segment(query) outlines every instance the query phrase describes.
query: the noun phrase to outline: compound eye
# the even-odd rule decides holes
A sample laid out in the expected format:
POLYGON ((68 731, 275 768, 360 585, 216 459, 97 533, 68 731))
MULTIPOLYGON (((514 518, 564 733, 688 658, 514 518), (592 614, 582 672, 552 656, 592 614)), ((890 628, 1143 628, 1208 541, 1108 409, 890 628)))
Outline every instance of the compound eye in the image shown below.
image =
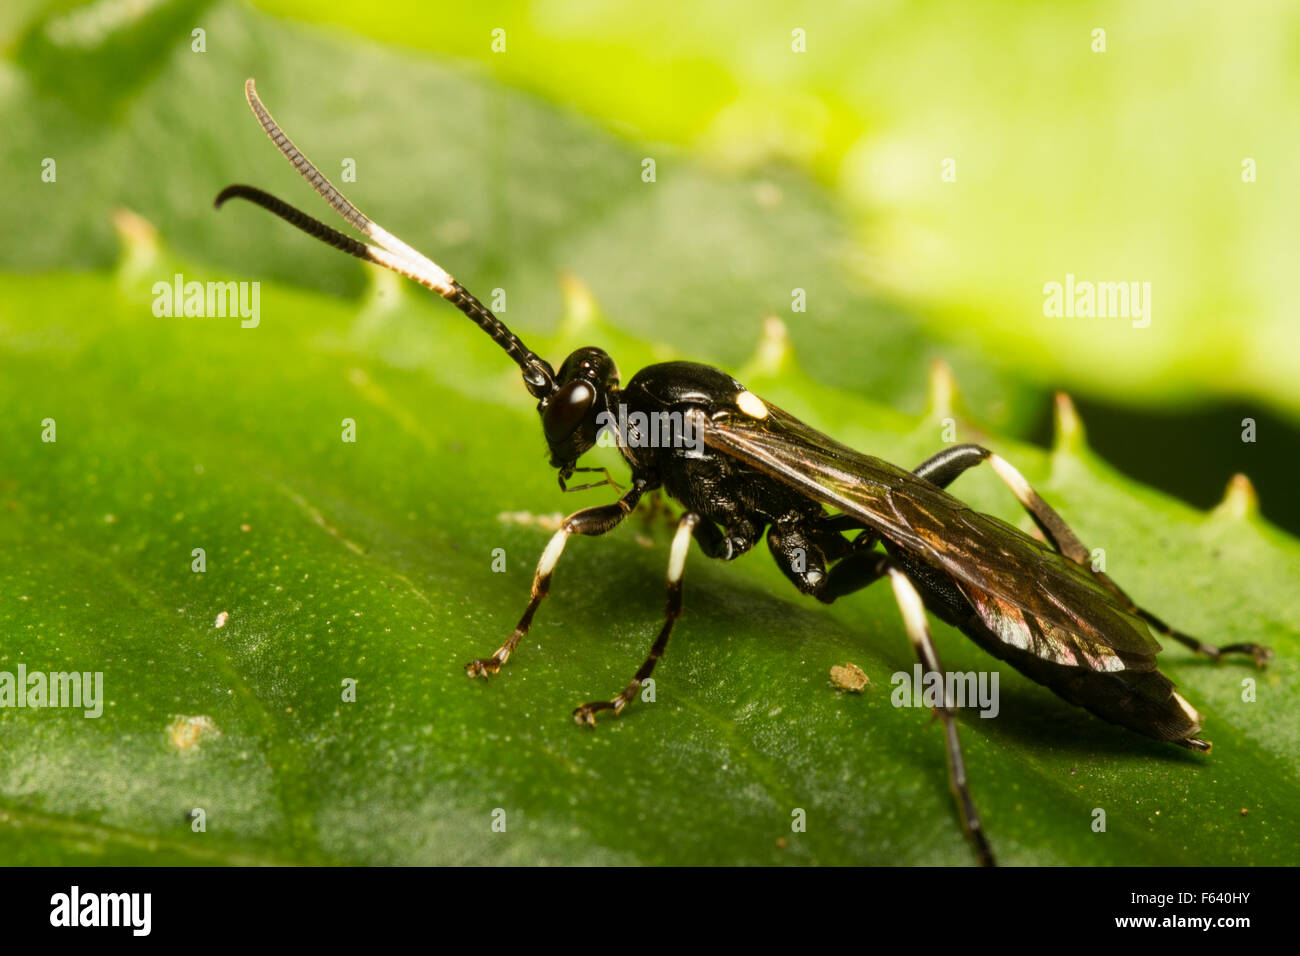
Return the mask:
POLYGON ((592 408, 595 398, 595 390, 585 381, 574 381, 560 388, 551 399, 543 413, 543 426, 547 439, 554 442, 561 441, 571 436, 582 423, 592 408))

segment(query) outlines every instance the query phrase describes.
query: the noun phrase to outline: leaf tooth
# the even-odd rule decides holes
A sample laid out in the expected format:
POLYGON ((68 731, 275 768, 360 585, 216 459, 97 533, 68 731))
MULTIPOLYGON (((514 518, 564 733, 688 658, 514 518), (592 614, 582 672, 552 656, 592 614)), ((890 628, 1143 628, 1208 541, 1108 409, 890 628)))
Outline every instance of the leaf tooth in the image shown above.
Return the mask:
POLYGON ((589 329, 598 324, 599 308, 594 294, 588 285, 574 273, 563 271, 559 277, 562 299, 563 317, 560 330, 562 340, 574 339, 583 329, 589 329))
POLYGON ((126 207, 119 207, 112 213, 112 223, 121 247, 121 257, 118 274, 126 281, 138 278, 154 270, 158 260, 159 247, 157 230, 148 220, 126 207))
POLYGON ((365 308, 376 313, 386 313, 399 307, 407 294, 408 281, 390 269, 368 263, 362 263, 369 280, 366 293, 365 308))
POLYGON ((1251 481, 1245 474, 1237 473, 1232 476, 1227 485, 1223 499, 1212 511, 1212 516, 1234 520, 1254 518, 1258 515, 1259 507, 1258 495, 1251 481))
POLYGON ((934 358, 930 364, 928 386, 928 417, 936 419, 952 418, 957 397, 957 385, 950 365, 943 358, 934 358))
POLYGON ((776 315, 767 315, 764 319, 758 344, 755 352, 749 361, 744 365, 741 373, 743 378, 774 378, 791 371, 794 364, 794 353, 785 324, 776 315))
POLYGON ((1054 409, 1054 437, 1053 448, 1054 452, 1078 453, 1086 448, 1086 432, 1080 416, 1071 398, 1064 392, 1057 392, 1055 396, 1054 409))

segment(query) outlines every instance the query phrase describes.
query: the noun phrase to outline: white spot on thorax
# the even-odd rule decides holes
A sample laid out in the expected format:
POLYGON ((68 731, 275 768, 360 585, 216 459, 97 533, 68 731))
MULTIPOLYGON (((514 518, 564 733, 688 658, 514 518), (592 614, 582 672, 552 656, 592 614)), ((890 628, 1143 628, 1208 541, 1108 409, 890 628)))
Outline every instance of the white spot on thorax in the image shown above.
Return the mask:
POLYGON ((763 419, 768 416, 768 409, 761 399, 750 391, 740 391, 736 396, 735 401, 740 410, 752 418, 763 419))

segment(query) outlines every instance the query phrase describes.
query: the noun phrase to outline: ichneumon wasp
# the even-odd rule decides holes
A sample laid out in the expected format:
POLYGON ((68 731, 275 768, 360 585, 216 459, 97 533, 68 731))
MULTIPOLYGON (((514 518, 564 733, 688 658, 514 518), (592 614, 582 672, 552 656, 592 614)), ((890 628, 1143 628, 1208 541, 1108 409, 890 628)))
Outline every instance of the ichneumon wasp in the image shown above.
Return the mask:
MULTIPOLYGON (((478 325, 521 367, 525 387, 536 401, 543 431, 563 491, 616 486, 611 478, 574 487, 566 485, 576 472, 605 471, 576 464, 609 426, 631 473, 631 485, 615 502, 579 510, 565 518, 538 561, 528 605, 512 634, 494 654, 466 665, 470 677, 496 674, 527 633, 570 535, 605 535, 629 516, 646 493, 659 488, 685 508, 670 545, 665 619, 645 661, 621 693, 577 707, 574 719, 590 726, 599 712, 622 713, 662 657, 682 605, 682 574, 692 540, 709 557, 730 562, 764 538, 780 569, 800 591, 828 604, 887 576, 912 645, 926 675, 943 673, 927 620, 927 611, 959 629, 982 648, 1075 705, 1148 737, 1205 752, 1211 744, 1199 736, 1202 718, 1157 668, 1155 631, 1211 658, 1247 653, 1262 667, 1272 652, 1253 643, 1214 647, 1171 628, 1132 601, 1105 573, 1091 569, 1087 548, 1009 462, 978 444, 950 446, 910 471, 846 447, 751 393, 726 372, 684 361, 651 364, 622 385, 614 359, 595 346, 576 350, 555 370, 441 267, 373 222, 348 201, 289 140, 260 101, 250 78, 244 89, 253 112, 277 148, 345 220, 369 241, 353 239, 255 187, 231 184, 216 197, 216 207, 235 197, 252 202, 341 251, 392 270, 442 295, 478 325), (963 472, 986 461, 1014 494, 1044 536, 1041 541, 998 519, 972 510, 943 490, 963 472)), ((994 860, 970 791, 950 691, 935 710, 944 725, 950 778, 962 824, 983 864, 994 860)))

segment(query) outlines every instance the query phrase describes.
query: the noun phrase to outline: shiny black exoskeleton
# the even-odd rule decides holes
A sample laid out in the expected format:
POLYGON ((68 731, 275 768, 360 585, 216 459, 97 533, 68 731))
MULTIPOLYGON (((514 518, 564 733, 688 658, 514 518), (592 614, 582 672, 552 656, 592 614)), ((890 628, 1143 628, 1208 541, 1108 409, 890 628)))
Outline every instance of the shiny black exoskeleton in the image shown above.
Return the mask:
MULTIPOLYGON (((559 370, 556 397, 539 402, 544 434, 563 483, 576 469, 577 459, 597 443, 604 421, 631 469, 633 483, 648 491, 660 488, 700 519, 694 533, 710 556, 729 560, 753 548, 769 525, 792 529, 824 514, 824 508, 779 480, 705 445, 701 436, 690 435, 689 416, 694 411, 709 417, 746 414, 736 403, 738 395, 759 401, 731 376, 715 368, 692 362, 671 362, 652 365, 638 372, 625 388, 619 389, 617 371, 610 357, 597 348, 586 348, 573 353, 559 370)), ((812 594, 806 575, 795 582, 812 594)), ((770 538, 776 549, 785 536, 770 538)))

